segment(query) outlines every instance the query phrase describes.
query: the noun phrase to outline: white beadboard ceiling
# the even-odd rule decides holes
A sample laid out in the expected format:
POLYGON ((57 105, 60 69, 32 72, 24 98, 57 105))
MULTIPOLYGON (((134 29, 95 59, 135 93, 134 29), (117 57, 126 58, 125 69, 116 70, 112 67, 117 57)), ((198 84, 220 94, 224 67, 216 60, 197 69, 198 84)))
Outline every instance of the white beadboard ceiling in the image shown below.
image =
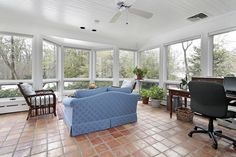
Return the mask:
POLYGON ((67 29, 68 30, 74 30, 78 29, 78 32, 83 32, 91 34, 90 30, 94 28, 98 30, 95 34, 102 39, 107 39, 107 41, 126 41, 129 43, 140 45, 149 39, 160 34, 166 33, 173 30, 178 29, 184 26, 193 24, 193 22, 187 21, 186 18, 201 12, 207 14, 210 18, 231 12, 236 10, 236 0, 126 0, 126 2, 133 5, 132 7, 153 13, 153 17, 150 19, 145 19, 128 13, 128 25, 125 24, 127 17, 124 13, 116 23, 109 23, 110 20, 117 11, 116 4, 117 0, 0 0, 0 13, 2 18, 4 15, 15 18, 8 18, 11 20, 16 18, 25 20, 29 22, 34 22, 49 23, 52 25, 57 25, 67 29), (81 25, 82 26, 86 27, 86 30, 80 30, 81 25), (99 24, 94 22, 95 19, 100 20, 99 24))

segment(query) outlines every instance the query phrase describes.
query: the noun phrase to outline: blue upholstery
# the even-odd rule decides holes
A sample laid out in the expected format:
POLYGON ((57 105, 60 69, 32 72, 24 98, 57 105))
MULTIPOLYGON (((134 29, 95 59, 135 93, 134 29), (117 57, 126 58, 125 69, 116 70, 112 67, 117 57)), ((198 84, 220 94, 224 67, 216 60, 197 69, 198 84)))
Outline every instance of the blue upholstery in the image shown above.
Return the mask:
POLYGON ((103 92, 107 92, 107 87, 102 87, 94 89, 80 90, 82 89, 76 90, 75 95, 76 98, 81 98, 90 96, 102 93, 103 92))
POLYGON ((106 90, 110 91, 114 91, 127 93, 131 93, 132 92, 132 88, 120 88, 112 87, 108 87, 108 89, 106 90))
POLYGON ((112 91, 104 92, 92 96, 81 98, 67 98, 63 100, 64 107, 65 121, 69 128, 72 137, 74 136, 95 131, 102 130, 124 124, 137 121, 137 116, 136 112, 137 108, 137 99, 138 101, 137 95, 130 94, 112 91))

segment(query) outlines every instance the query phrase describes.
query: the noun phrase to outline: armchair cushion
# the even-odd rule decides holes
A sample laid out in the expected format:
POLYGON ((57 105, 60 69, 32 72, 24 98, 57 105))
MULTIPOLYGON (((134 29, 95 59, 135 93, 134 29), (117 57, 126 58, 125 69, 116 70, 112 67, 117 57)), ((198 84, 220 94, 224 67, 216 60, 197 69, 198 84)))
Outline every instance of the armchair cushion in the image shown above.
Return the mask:
POLYGON ((108 87, 108 91, 113 91, 125 93, 131 93, 132 92, 132 88, 120 88, 112 87, 108 87))
POLYGON ((93 89, 81 90, 82 89, 76 90, 76 91, 74 95, 76 98, 81 98, 91 96, 105 92, 107 92, 107 87, 102 87, 100 88, 93 89))
POLYGON ((32 105, 37 106, 42 106, 40 105, 47 106, 53 103, 54 99, 53 101, 53 95, 47 95, 45 96, 38 96, 32 97, 31 101, 32 103, 32 105))
POLYGON ((23 92, 24 92, 25 95, 35 95, 36 94, 34 90, 33 92, 33 89, 31 85, 27 83, 20 84, 21 87, 23 92))

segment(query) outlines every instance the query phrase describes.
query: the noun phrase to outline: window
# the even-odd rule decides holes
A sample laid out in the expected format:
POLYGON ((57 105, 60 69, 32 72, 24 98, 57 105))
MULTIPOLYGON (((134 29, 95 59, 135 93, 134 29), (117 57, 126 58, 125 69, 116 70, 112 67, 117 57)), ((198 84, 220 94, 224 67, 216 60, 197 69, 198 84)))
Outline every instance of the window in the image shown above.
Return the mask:
POLYGON ((133 75, 134 63, 134 53, 133 51, 121 50, 119 52, 119 77, 122 78, 133 78, 134 74, 133 75))
POLYGON ((142 68, 146 68, 148 72, 147 71, 146 78, 149 79, 159 79, 159 60, 160 50, 159 48, 155 48, 157 49, 148 50, 141 52, 140 57, 140 64, 142 68))
POLYGON ((96 78, 112 78, 113 76, 113 50, 105 50, 101 51, 96 51, 96 78))
POLYGON ((141 84, 141 88, 144 89, 149 89, 153 86, 158 85, 160 84, 157 82, 147 82, 143 81, 141 84))
POLYGON ((196 40, 192 40, 180 43, 175 44, 168 46, 168 80, 181 80, 181 79, 186 77, 186 75, 189 81, 190 79, 190 77, 193 76, 199 76, 200 74, 200 55, 201 51, 200 46, 200 39, 194 39, 196 40))
POLYGON ((113 82, 111 81, 95 81, 96 86, 99 87, 105 87, 112 86, 113 82))
POLYGON ((59 90, 58 89, 58 87, 56 86, 58 86, 57 82, 50 82, 46 83, 43 83, 43 89, 47 90, 45 89, 51 89, 55 91, 59 90))
POLYGON ((20 80, 31 79, 32 77, 32 38, 21 36, 8 35, 0 34, 0 80, 20 80))
POLYGON ((67 78, 88 78, 89 76, 89 50, 80 49, 70 48, 66 48, 64 49, 65 55, 64 53, 65 58, 64 63, 64 77, 67 78))
POLYGON ((0 85, 0 98, 4 98, 17 97, 21 97, 22 95, 19 90, 17 86, 18 85, 0 85))
POLYGON ((57 45, 53 43, 47 41, 43 41, 43 50, 42 67, 43 75, 43 79, 54 79, 56 78, 57 70, 57 45))
POLYGON ((214 47, 213 52, 213 75, 216 76, 236 76, 236 62, 235 64, 236 58, 236 31, 234 31, 230 32, 216 35, 213 36, 213 43, 214 47))
POLYGON ((75 81, 71 82, 64 82, 64 89, 66 90, 81 89, 87 89, 89 85, 89 81, 75 81))

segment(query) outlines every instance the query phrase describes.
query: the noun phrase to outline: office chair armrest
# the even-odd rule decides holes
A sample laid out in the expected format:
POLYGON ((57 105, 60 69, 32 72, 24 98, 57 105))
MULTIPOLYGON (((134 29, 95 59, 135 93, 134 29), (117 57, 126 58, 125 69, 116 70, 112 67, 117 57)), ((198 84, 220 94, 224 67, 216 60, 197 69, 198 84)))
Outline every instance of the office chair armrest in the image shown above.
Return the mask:
POLYGON ((228 103, 231 105, 231 104, 235 104, 236 106, 236 100, 232 100, 228 103))

